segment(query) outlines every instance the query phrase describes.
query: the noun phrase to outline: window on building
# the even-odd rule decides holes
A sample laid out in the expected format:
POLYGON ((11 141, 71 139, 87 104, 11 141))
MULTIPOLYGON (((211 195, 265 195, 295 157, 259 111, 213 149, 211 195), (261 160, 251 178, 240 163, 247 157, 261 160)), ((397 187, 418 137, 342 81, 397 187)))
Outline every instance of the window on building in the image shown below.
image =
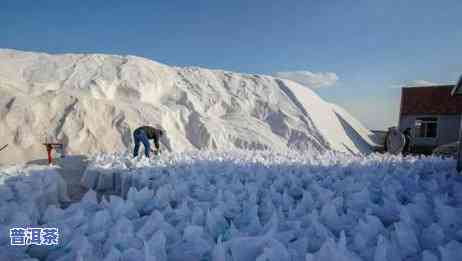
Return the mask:
POLYGON ((415 132, 415 136, 421 138, 436 138, 437 136, 437 118, 431 117, 424 117, 420 118, 417 118, 415 122, 415 127, 416 131, 415 132))

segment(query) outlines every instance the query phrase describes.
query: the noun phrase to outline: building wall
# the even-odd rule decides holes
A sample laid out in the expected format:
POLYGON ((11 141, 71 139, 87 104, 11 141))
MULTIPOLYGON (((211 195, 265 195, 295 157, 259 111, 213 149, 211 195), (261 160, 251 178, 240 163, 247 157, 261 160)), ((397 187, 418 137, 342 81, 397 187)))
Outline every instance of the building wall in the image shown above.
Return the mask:
POLYGON ((399 126, 399 130, 403 131, 407 128, 412 128, 413 130, 416 118, 425 117, 434 117, 438 118, 437 129, 437 138, 413 138, 412 143, 417 146, 430 147, 434 147, 445 144, 458 141, 460 124, 461 119, 461 115, 402 115, 400 119, 399 126))

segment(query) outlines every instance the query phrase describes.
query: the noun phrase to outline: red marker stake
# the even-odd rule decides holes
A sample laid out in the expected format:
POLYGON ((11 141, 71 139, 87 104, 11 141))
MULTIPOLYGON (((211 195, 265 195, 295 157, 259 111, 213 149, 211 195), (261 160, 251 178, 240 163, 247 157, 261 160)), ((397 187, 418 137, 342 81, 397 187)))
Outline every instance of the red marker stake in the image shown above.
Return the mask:
POLYGON ((47 145, 46 146, 48 157, 48 164, 51 165, 52 163, 52 145, 49 144, 47 145))

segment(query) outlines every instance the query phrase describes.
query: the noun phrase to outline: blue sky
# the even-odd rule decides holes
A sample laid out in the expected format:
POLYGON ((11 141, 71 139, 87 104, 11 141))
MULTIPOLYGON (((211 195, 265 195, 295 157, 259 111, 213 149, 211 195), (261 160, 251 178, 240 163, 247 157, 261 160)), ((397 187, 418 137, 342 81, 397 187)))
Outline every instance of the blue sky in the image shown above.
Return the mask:
POLYGON ((8 48, 55 53, 71 52, 129 54, 142 56, 171 65, 192 65, 250 73, 260 73, 273 75, 278 72, 307 71, 319 76, 322 82, 316 92, 327 100, 341 105, 370 128, 381 129, 396 124, 399 110, 400 89, 396 87, 416 80, 437 83, 454 82, 462 71, 462 1, 453 0, 439 1, 415 0, 401 1, 397 0, 377 1, 348 0, 338 1, 319 0, 313 1, 240 0, 228 1, 209 0, 205 1, 87 1, 17 1, 2 0, 0 4, 0 48, 8 48), (337 77, 322 85, 323 77, 329 72, 337 77))

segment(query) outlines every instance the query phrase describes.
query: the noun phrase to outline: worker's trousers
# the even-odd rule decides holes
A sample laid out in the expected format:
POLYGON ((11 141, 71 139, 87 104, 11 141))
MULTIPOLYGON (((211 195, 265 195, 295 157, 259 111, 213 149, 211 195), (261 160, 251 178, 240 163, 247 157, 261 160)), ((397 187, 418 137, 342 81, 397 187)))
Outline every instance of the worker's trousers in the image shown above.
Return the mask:
POLYGON ((150 147, 150 143, 148 138, 147 135, 144 130, 135 130, 134 135, 134 140, 135 144, 134 151, 134 157, 137 157, 138 155, 140 144, 141 143, 143 143, 145 151, 145 156, 148 157, 151 149, 150 147))

